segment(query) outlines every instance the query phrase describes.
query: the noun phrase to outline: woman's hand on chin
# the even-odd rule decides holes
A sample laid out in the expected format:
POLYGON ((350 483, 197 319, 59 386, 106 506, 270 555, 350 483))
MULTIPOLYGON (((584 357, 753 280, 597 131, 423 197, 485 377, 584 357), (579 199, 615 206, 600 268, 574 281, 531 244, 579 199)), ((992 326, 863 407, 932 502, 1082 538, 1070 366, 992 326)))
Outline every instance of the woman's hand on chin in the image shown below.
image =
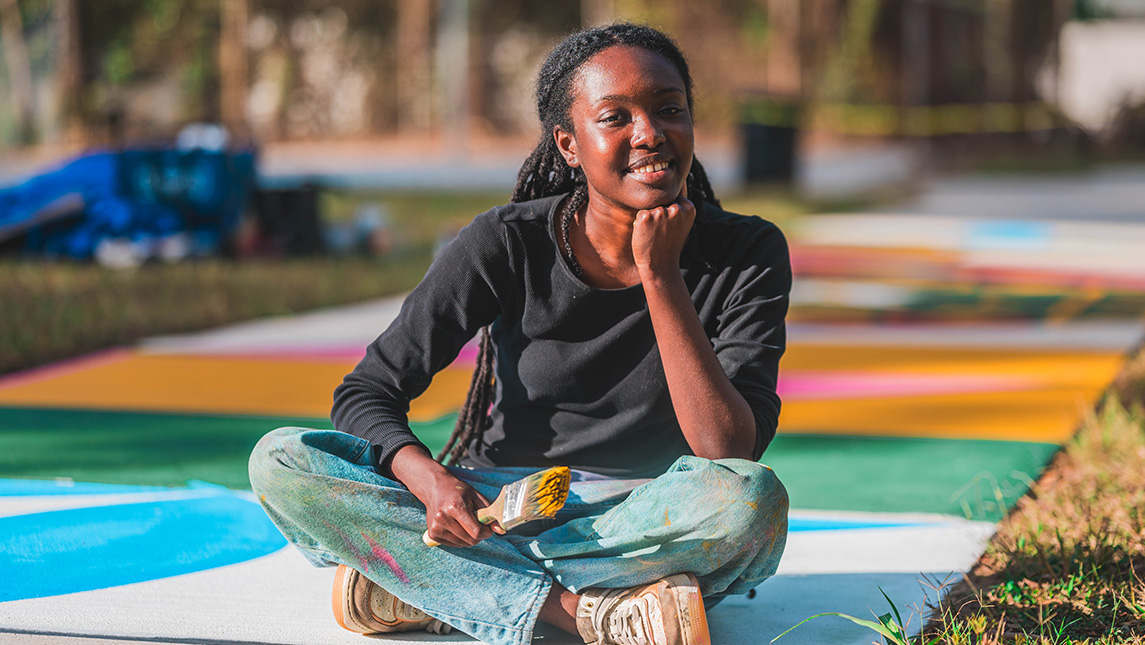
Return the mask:
POLYGON ((632 235, 632 248, 634 260, 642 280, 646 282, 651 278, 678 272, 680 255, 690 232, 696 213, 695 205, 687 199, 686 194, 681 194, 676 201, 669 205, 643 210, 637 212, 632 235))

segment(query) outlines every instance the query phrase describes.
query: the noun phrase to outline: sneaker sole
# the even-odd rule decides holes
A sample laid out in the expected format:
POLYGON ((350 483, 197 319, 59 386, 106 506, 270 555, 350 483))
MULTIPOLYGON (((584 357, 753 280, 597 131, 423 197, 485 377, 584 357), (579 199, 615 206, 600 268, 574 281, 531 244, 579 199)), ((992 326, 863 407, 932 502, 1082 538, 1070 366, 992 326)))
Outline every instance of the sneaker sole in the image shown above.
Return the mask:
POLYGON ((353 617, 352 596, 349 592, 350 587, 354 584, 357 572, 346 565, 339 565, 336 569, 332 591, 332 610, 336 621, 340 627, 349 631, 361 634, 369 634, 371 630, 359 624, 353 617))
POLYGON ((356 617, 360 615, 353 603, 353 597, 350 592, 363 574, 345 565, 339 565, 335 573, 331 601, 332 609, 335 619, 339 626, 348 631, 364 635, 372 635, 422 630, 426 628, 428 621, 424 622, 401 620, 386 622, 375 616, 373 625, 364 624, 356 617))
POLYGON ((662 586, 659 593, 661 607, 671 607, 677 613, 675 623, 681 627, 680 635, 683 645, 710 645, 711 641, 705 610, 697 579, 689 573, 676 575, 666 578, 674 584, 662 586))

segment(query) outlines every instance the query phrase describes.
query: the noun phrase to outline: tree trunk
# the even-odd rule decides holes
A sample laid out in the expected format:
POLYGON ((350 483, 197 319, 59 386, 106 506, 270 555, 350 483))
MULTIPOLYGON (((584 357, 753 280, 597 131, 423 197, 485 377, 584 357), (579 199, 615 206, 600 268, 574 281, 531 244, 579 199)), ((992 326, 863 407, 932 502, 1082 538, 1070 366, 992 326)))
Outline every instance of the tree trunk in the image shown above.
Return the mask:
POLYGON ((433 27, 432 20, 433 9, 431 0, 401 0, 397 5, 396 27, 397 31, 396 45, 397 49, 396 64, 398 100, 398 132, 427 132, 432 122, 432 109, 431 77, 432 57, 430 39, 433 27))
POLYGON ((247 116, 247 100, 249 81, 246 36, 249 12, 248 0, 225 0, 221 3, 221 28, 219 53, 220 105, 221 120, 236 138, 244 139, 249 136, 249 128, 247 116))
POLYGON ((16 0, 0 0, 0 36, 3 40, 4 55, 8 69, 9 85, 18 128, 17 135, 20 143, 28 144, 35 140, 35 107, 31 69, 26 44, 23 33, 23 24, 18 5, 16 0))
POLYGON ((1012 43, 1012 3, 1008 0, 990 0, 986 5, 984 20, 985 36, 985 49, 984 54, 986 73, 987 102, 1005 103, 1013 100, 1014 78, 1015 67, 1012 43))
POLYGON ((55 45, 57 62, 56 81, 56 99, 57 121, 63 132, 63 140, 70 143, 80 143, 84 137, 81 104, 83 85, 83 69, 80 42, 80 24, 77 0, 54 0, 54 17, 56 33, 56 41, 55 45))
POLYGON ((468 151, 469 142, 471 107, 469 103, 470 61, 470 44, 469 33, 470 11, 469 0, 442 0, 439 6, 437 47, 437 78, 440 85, 439 100, 440 133, 450 139, 455 149, 468 151))
POLYGON ((801 3, 797 0, 767 0, 768 30, 768 45, 766 57, 766 89, 769 94, 791 98, 801 96, 803 88, 801 74, 801 3))

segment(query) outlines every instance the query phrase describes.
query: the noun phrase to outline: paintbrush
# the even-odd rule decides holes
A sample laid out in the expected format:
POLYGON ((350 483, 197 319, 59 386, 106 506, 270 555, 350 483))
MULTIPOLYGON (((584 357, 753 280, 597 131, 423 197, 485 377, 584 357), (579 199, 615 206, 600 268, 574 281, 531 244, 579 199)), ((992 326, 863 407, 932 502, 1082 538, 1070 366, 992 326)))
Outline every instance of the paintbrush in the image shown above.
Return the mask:
MULTIPOLYGON (((570 469, 566 466, 557 466, 531 475, 503 487, 495 500, 487 507, 479 509, 476 514, 479 521, 484 524, 488 524, 496 520, 505 531, 534 520, 553 517, 564 505, 568 497, 571 478, 570 469)), ((426 531, 423 535, 423 541, 427 546, 436 547, 440 544, 433 540, 426 531)))

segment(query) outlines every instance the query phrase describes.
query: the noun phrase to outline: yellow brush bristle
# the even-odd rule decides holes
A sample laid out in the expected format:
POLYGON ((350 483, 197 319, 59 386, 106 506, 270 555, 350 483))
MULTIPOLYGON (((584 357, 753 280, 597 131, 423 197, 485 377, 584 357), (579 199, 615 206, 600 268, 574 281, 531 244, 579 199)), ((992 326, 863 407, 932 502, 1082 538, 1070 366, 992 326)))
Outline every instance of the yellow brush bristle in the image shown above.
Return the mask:
POLYGON ((568 497, 571 478, 571 470, 567 467, 561 466, 548 469, 540 474, 540 478, 537 484, 531 488, 531 493, 526 506, 526 514, 547 517, 552 517, 562 508, 568 497))

